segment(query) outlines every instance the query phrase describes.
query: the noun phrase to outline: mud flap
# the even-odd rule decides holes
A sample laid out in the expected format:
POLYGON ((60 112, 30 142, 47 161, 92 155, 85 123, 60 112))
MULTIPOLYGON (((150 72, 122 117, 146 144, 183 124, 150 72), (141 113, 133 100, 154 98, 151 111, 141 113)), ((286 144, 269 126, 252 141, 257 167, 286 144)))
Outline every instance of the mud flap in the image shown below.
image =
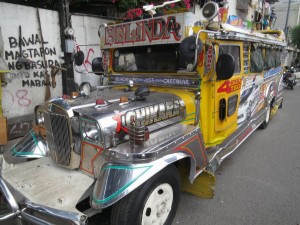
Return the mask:
POLYGON ((276 114, 279 107, 279 105, 275 104, 274 105, 271 109, 271 117, 272 117, 276 114))
POLYGON ((207 172, 209 171, 204 170, 194 181, 193 184, 191 184, 187 176, 182 177, 181 191, 186 192, 195 195, 201 198, 213 198, 214 194, 215 177, 213 173, 207 172))

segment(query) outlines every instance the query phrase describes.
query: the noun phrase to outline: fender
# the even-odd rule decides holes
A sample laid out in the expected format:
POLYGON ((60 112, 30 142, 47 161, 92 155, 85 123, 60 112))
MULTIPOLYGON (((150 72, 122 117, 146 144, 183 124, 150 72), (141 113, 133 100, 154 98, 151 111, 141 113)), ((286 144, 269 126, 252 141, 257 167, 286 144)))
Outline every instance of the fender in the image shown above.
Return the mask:
POLYGON ((189 174, 189 181, 192 183, 196 177, 206 168, 208 161, 203 142, 202 136, 198 127, 194 127, 196 128, 191 132, 176 140, 164 147, 173 146, 165 151, 165 155, 156 159, 156 160, 145 163, 128 164, 122 163, 107 164, 103 167, 94 187, 92 194, 90 203, 93 208, 100 209, 105 208, 113 204, 137 188, 167 166, 180 160, 189 157, 191 166, 189 174))
POLYGON ((41 136, 36 134, 32 128, 17 144, 13 146, 10 150, 11 155, 15 158, 20 158, 35 159, 47 156, 48 154, 48 148, 46 142, 41 136))
POLYGON ((277 97, 278 91, 278 86, 276 82, 274 81, 273 81, 269 83, 266 90, 266 96, 265 96, 269 104, 271 104, 272 100, 277 97))

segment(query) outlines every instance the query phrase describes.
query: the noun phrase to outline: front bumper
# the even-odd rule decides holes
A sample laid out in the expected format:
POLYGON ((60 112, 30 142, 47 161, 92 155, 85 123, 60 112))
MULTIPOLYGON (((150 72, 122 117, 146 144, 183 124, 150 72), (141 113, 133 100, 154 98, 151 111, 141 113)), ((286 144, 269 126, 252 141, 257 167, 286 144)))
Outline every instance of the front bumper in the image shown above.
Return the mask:
POLYGON ((87 216, 76 209, 75 207, 79 200, 87 191, 94 181, 94 180, 78 172, 57 167, 55 164, 51 163, 51 159, 45 158, 13 166, 7 165, 2 157, 0 157, 0 190, 2 195, 8 204, 9 212, 0 216, 0 224, 12 219, 19 220, 22 225, 22 221, 27 221, 37 225, 53 224, 58 225, 62 224, 83 225, 87 224, 87 216), (53 176, 57 177, 53 183, 53 176), (78 185, 79 181, 81 185, 78 185))

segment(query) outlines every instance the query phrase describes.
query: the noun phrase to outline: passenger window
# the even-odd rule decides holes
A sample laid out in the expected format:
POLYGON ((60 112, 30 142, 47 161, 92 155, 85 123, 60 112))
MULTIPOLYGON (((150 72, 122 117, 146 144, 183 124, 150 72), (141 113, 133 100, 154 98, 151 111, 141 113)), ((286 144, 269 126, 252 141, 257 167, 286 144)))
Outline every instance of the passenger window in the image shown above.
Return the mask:
POLYGON ((266 48, 265 52, 264 67, 265 70, 269 70, 275 67, 276 61, 276 54, 275 50, 270 48, 266 48))
POLYGON ((244 72, 245 74, 249 73, 249 46, 248 42, 247 44, 245 43, 243 47, 243 58, 244 56, 243 60, 244 72))
POLYGON ((219 55, 224 53, 229 54, 233 56, 235 61, 235 67, 234 72, 235 74, 240 73, 241 69, 240 58, 240 48, 239 46, 229 45, 220 45, 220 51, 219 55))
POLYGON ((277 49, 275 55, 275 66, 277 67, 281 65, 281 53, 279 49, 277 49))
POLYGON ((251 48, 250 61, 250 72, 262 72, 264 68, 264 63, 263 58, 262 51, 261 47, 258 47, 257 44, 252 44, 251 48))

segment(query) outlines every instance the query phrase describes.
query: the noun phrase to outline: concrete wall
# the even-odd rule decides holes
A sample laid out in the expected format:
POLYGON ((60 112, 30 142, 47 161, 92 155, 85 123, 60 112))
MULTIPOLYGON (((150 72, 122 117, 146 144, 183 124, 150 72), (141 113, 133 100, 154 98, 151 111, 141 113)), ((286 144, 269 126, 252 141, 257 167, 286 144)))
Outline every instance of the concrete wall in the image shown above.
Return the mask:
MULTIPOLYGON (((55 65, 60 66, 63 62, 61 46, 60 31, 58 16, 58 12, 49 10, 40 9, 40 13, 44 42, 44 50, 42 46, 42 41, 37 18, 37 9, 30 7, 0 2, 0 9, 1 33, 2 39, 0 42, 0 48, 4 49, 3 57, 8 65, 11 72, 5 75, 7 86, 3 87, 2 93, 3 97, 3 114, 9 119, 34 113, 34 107, 38 104, 42 104, 44 101, 46 87, 45 84, 45 75, 46 69, 50 75, 51 70, 50 65, 55 65), (20 57, 20 50, 19 43, 21 43, 23 55, 24 58, 37 62, 37 64, 26 64, 18 62, 18 57, 20 57), (45 68, 43 54, 44 54, 49 67, 45 68), (19 41, 20 32, 18 27, 21 26, 22 42, 19 41)), ((98 29, 101 23, 107 23, 111 21, 98 18, 81 15, 71 15, 72 25, 75 32, 75 38, 77 46, 74 50, 75 53, 79 49, 83 51, 85 55, 84 63, 81 67, 74 64, 75 81, 78 85, 87 80, 93 86, 98 85, 99 76, 92 73, 91 65, 93 58, 101 56, 99 44, 98 29)), ((62 96, 62 80, 60 71, 56 76, 57 87, 50 87, 51 93, 51 97, 62 96)))
MULTIPOLYGON (((36 8, 0 2, 0 55, 8 65, 10 72, 5 75, 7 85, 2 88, 2 103, 4 116, 8 118, 9 130, 9 137, 10 139, 22 136, 31 128, 34 110, 35 105, 44 104, 46 90, 45 75, 46 71, 51 74, 51 65, 61 66, 64 61, 61 47, 60 30, 58 12, 44 9, 39 9, 44 42, 43 45, 40 31, 36 8), (21 57, 20 50, 24 59, 32 61, 36 63, 22 63, 17 59, 21 57), (44 58, 44 54, 48 66, 45 68, 44 58)), ((79 85, 83 82, 87 81, 93 86, 99 85, 99 76, 92 73, 91 65, 93 58, 101 56, 99 44, 98 29, 101 23, 110 22, 99 18, 80 15, 71 15, 72 25, 75 32, 75 38, 77 46, 74 48, 74 52, 80 49, 85 53, 84 65, 80 66, 74 65, 74 70, 75 82, 79 85)), ((50 87, 51 97, 62 96, 62 82, 61 71, 56 76, 56 88, 50 87)))
MULTIPOLYGON (((288 0, 284 3, 280 2, 274 4, 274 12, 276 13, 277 19, 274 27, 277 29, 282 29, 282 31, 285 27, 286 20, 287 14, 288 4, 288 0)), ((299 24, 300 3, 298 2, 293 2, 293 0, 290 6, 290 11, 288 21, 288 26, 293 27, 299 24)))
MULTIPOLYGON (((44 41, 42 45, 42 39, 37 16, 37 9, 30 7, 0 2, 0 21, 2 41, 4 52, 3 57, 8 65, 10 72, 5 77, 7 85, 2 88, 3 104, 3 114, 9 119, 33 113, 35 105, 44 103, 46 87, 45 80, 46 69, 50 75, 50 65, 60 66, 62 62, 60 57, 61 53, 61 47, 60 32, 58 18, 58 12, 48 10, 40 9, 40 17, 44 41), (22 49, 23 58, 31 60, 37 64, 17 62, 20 56, 20 44, 22 49), (48 67, 45 66, 44 55, 48 65, 48 67)), ((62 85, 61 72, 56 77, 57 86, 54 88, 50 87, 51 96, 62 96, 62 85)))
POLYGON ((95 75, 92 71, 91 65, 92 61, 95 57, 99 57, 102 56, 99 44, 100 43, 98 33, 99 26, 103 23, 107 23, 111 22, 111 21, 95 17, 86 16, 82 15, 72 15, 71 18, 72 22, 72 26, 74 30, 76 43, 75 51, 79 50, 83 51, 85 56, 83 65, 79 66, 74 65, 74 71, 75 81, 79 85, 83 82, 89 82, 93 86, 99 85, 98 80, 99 82, 99 76, 95 75))

